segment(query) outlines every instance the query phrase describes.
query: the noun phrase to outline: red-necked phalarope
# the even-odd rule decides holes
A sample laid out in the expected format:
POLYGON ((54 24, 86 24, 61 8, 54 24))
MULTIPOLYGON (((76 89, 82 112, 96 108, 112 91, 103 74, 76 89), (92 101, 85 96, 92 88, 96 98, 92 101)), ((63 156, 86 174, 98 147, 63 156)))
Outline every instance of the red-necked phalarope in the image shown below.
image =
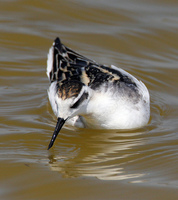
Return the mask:
POLYGON ((79 54, 62 44, 59 38, 57 37, 49 51, 47 63, 47 75, 51 84, 48 91, 49 99, 53 110, 58 119, 55 129, 48 148, 49 150, 51 148, 60 130, 65 122, 78 127, 91 127, 96 128, 119 129, 135 129, 143 126, 148 123, 150 116, 150 100, 149 93, 146 87, 143 83, 127 72, 112 65, 110 67, 98 64, 94 61, 87 58, 79 54))

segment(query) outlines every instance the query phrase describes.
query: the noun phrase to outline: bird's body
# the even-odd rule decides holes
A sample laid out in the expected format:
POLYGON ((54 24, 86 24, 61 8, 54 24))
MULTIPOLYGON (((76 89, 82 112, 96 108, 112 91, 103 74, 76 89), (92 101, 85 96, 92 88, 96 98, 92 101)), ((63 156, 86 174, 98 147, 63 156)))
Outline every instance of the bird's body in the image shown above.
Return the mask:
POLYGON ((63 119, 65 122, 75 126, 82 127, 117 129, 134 129, 142 127, 148 123, 150 115, 150 100, 149 93, 145 85, 130 74, 122 69, 116 67, 112 65, 110 67, 98 64, 94 61, 87 58, 75 52, 62 44, 57 37, 49 51, 47 65, 47 75, 51 83, 48 92, 49 99, 53 110, 58 119, 63 119))

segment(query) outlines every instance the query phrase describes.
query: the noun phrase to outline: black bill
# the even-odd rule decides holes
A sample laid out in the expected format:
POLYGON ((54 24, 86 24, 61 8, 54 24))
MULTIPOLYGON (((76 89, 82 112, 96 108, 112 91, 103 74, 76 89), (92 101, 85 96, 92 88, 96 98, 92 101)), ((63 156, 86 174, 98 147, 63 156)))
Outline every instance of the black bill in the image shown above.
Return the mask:
POLYGON ((52 147, 55 141, 55 139, 56 139, 59 132, 64 124, 66 120, 65 120, 62 118, 58 118, 56 126, 52 137, 48 147, 48 150, 52 147))

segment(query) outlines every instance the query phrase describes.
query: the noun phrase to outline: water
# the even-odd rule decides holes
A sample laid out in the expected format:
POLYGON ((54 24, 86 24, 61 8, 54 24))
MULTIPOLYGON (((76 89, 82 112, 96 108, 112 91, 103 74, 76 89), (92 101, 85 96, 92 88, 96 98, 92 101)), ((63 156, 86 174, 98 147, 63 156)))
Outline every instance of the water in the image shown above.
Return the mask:
POLYGON ((177 78, 178 70, 178 36, 177 32, 178 26, 177 1, 171 0, 141 1, 137 0, 85 1, 80 0, 74 1, 40 1, 0 0, 0 92, 1 96, 0 101, 0 192, 1 199, 113 199, 154 199, 158 200, 169 199, 177 199, 178 195, 177 189, 178 185, 178 157, 177 152, 178 140, 178 82, 177 78), (52 150, 46 150, 56 123, 56 119, 51 109, 47 96, 48 81, 45 73, 47 52, 56 36, 61 36, 63 43, 86 56, 106 65, 114 64, 124 69, 143 81, 149 89, 151 97, 151 116, 149 124, 145 127, 136 131, 124 132, 113 130, 100 130, 80 129, 68 127, 63 128, 52 150))

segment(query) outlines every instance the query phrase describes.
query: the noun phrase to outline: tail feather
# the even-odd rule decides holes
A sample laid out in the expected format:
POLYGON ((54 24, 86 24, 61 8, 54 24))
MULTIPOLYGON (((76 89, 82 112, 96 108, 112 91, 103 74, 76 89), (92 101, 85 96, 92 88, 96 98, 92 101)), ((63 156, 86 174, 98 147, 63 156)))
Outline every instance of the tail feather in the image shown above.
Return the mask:
POLYGON ((63 65, 66 65, 68 57, 67 54, 67 50, 66 50, 64 45, 61 43, 59 38, 56 38, 53 44, 53 45, 50 49, 48 54, 47 65, 47 72, 46 72, 49 79, 52 82, 56 80, 57 80, 57 74, 59 70, 60 66, 62 68, 66 67, 63 65))
POLYGON ((54 42, 52 47, 50 49, 48 54, 47 67, 47 72, 46 72, 50 82, 58 81, 62 81, 69 78, 73 80, 78 80, 80 76, 79 76, 82 72, 81 73, 81 68, 89 65, 90 64, 96 64, 96 62, 85 57, 76 52, 62 44, 59 38, 56 38, 54 42))

